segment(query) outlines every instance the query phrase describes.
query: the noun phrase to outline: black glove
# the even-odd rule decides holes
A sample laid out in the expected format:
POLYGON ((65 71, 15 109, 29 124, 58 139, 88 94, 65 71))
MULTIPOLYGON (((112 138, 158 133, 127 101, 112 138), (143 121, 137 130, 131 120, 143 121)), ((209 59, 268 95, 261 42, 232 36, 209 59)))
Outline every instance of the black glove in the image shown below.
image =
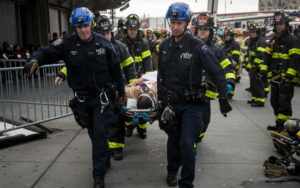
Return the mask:
POLYGON ((228 98, 221 98, 219 99, 220 109, 221 113, 226 117, 228 112, 232 110, 232 108, 230 104, 229 103, 228 98))
POLYGON ((26 76, 29 77, 33 74, 33 73, 37 75, 38 71, 39 71, 39 67, 38 63, 36 59, 32 59, 31 61, 26 63, 23 70, 26 76))
POLYGON ((60 72, 55 76, 62 78, 63 80, 64 82, 66 78, 66 75, 64 73, 60 72))

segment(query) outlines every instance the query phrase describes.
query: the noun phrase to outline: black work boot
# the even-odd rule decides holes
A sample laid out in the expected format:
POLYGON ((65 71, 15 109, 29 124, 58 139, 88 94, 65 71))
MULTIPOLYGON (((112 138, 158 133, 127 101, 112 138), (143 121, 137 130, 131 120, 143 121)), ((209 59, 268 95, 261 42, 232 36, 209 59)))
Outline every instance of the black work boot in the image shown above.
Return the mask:
POLYGON ((115 160, 122 160, 123 158, 123 149, 121 148, 117 148, 112 150, 111 149, 112 156, 114 159, 115 160))
POLYGON ((167 178, 167 182, 168 186, 176 186, 177 184, 177 174, 169 173, 168 172, 167 178))
POLYGON ((250 104, 254 103, 256 102, 252 99, 253 100, 248 100, 247 103, 250 104))
POLYGON ((141 139, 145 139, 147 136, 146 131, 147 133, 146 129, 142 129, 138 128, 137 130, 138 134, 141 139))
POLYGON ((127 137, 131 137, 133 132, 133 130, 134 129, 130 128, 127 127, 125 136, 127 137))
POLYGON ((96 178, 94 181, 94 188, 104 188, 105 187, 104 178, 96 178))

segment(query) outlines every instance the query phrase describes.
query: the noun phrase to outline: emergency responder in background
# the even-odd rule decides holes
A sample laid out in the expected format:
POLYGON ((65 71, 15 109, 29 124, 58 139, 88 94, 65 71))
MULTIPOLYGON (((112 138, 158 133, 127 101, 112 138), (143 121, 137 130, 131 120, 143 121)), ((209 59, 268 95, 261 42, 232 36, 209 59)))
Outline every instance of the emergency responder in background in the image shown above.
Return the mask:
MULTIPOLYGON (((236 79, 241 79, 239 78, 240 76, 239 68, 240 64, 240 47, 239 43, 234 40, 234 33, 233 29, 228 29, 228 30, 226 33, 224 29, 224 35, 225 41, 223 45, 223 47, 226 51, 230 59, 230 60, 234 62, 235 68, 236 79)), ((234 90, 233 89, 229 95, 230 100, 232 98, 234 94, 234 90)))
POLYGON ((73 10, 70 21, 76 32, 70 35, 66 35, 63 39, 59 39, 51 44, 33 53, 30 62, 25 65, 23 72, 29 76, 38 70, 41 65, 53 63, 63 59, 68 70, 68 85, 74 92, 76 99, 76 108, 80 116, 82 126, 87 128, 92 144, 93 169, 94 187, 104 187, 104 177, 108 167, 110 166, 109 158, 109 151, 107 139, 109 126, 113 124, 114 120, 114 103, 113 99, 115 94, 112 85, 116 86, 119 96, 119 102, 124 105, 125 94, 124 85, 119 61, 116 55, 112 45, 109 41, 92 31, 93 23, 93 14, 88 8, 82 7, 73 10))
POLYGON ((163 28, 162 30, 161 28, 160 35, 162 39, 162 40, 166 38, 167 37, 167 33, 166 29, 163 28))
POLYGON ((221 112, 226 115, 231 109, 226 93, 227 89, 224 70, 214 56, 211 50, 199 39, 187 33, 187 27, 191 19, 192 13, 189 7, 186 3, 173 3, 169 8, 166 15, 173 35, 164 40, 159 47, 159 65, 157 81, 158 87, 158 98, 160 105, 158 112, 159 124, 161 129, 165 130, 168 135, 167 150, 167 158, 168 162, 167 169, 168 173, 167 178, 167 184, 170 186, 177 186, 177 172, 181 166, 181 178, 178 182, 180 187, 193 187, 193 183, 195 175, 196 149, 194 145, 202 129, 202 121, 203 96, 205 95, 202 89, 202 71, 203 67, 207 73, 212 76, 213 82, 216 83, 219 94, 219 99, 221 112))
POLYGON ((290 33, 289 29, 289 23, 290 19, 286 12, 282 11, 276 11, 274 14, 274 32, 275 34, 268 47, 266 48, 264 62, 261 68, 261 74, 266 75, 272 80, 270 81, 271 87, 271 96, 270 100, 274 111, 276 121, 276 125, 267 127, 268 130, 275 130, 280 131, 283 129, 283 125, 285 121, 290 119, 292 115, 292 110, 291 101, 293 97, 294 93, 294 88, 293 84, 297 82, 296 74, 299 70, 300 56, 300 42, 295 36, 290 33))
MULTIPOLYGON (((149 49, 149 45, 147 40, 142 37, 142 33, 139 29, 141 25, 139 16, 135 14, 132 14, 128 15, 125 21, 127 32, 123 41, 122 41, 127 47, 132 57, 134 58, 136 71, 137 72, 137 76, 140 77, 144 74, 153 71, 152 59, 150 50, 149 49)), ((140 121, 137 127, 138 135, 143 139, 147 138, 146 137, 146 133, 147 123, 142 121, 140 121)), ((133 130, 135 127, 132 122, 132 119, 125 121, 125 123, 127 128, 126 132, 126 136, 130 137, 132 134, 133 130)))
MULTIPOLYGON (((112 33, 113 27, 107 16, 103 15, 99 15, 95 20, 94 26, 94 30, 101 35, 111 41, 116 51, 116 55, 120 60, 120 65, 123 73, 124 83, 131 83, 137 80, 137 78, 133 59, 124 45, 120 41, 116 40, 112 37, 112 33)), ((120 109, 116 109, 115 114, 116 112, 116 120, 114 124, 109 128, 109 145, 110 153, 115 160, 123 160, 123 149, 125 146, 125 127, 124 123, 121 118, 120 109)), ((63 68, 59 73, 55 82, 58 86, 67 76, 67 69, 63 68)))
POLYGON ((126 31, 125 26, 125 20, 122 18, 121 17, 118 21, 118 26, 117 33, 115 35, 115 39, 118 40, 122 41, 124 39, 126 31))
MULTIPOLYGON (((242 68, 241 63, 245 60, 243 59, 244 55, 243 50, 245 46, 245 42, 244 40, 243 33, 242 29, 239 29, 236 31, 236 35, 235 40, 239 43, 240 47, 240 59, 239 74, 241 75, 242 71, 242 68)), ((236 83, 239 83, 241 78, 241 76, 240 76, 238 77, 236 79, 236 83)))
MULTIPOLYGON (((227 57, 225 52, 223 48, 214 41, 213 42, 214 28, 214 18, 211 14, 207 13, 200 13, 196 18, 196 22, 192 23, 195 29, 194 34, 202 40, 212 51, 220 64, 224 69, 228 88, 227 93, 228 95, 235 86, 235 81, 234 66, 227 57)), ((201 133, 198 140, 200 142, 203 138, 206 132, 208 125, 210 122, 211 113, 211 109, 210 100, 213 100, 217 98, 218 94, 216 86, 213 82, 211 77, 206 73, 204 73, 205 79, 205 83, 206 87, 205 96, 209 99, 207 103, 203 104, 203 115, 202 113, 203 127, 201 133)))
MULTIPOLYGON (((262 27, 261 30, 261 36, 262 40, 264 40, 266 44, 266 46, 269 42, 270 41, 268 36, 266 36, 267 31, 266 27, 262 27)), ((265 77, 264 82, 265 97, 266 99, 269 93, 269 83, 268 78, 267 80, 265 77)))
POLYGON ((249 67, 250 87, 251 89, 252 99, 246 103, 251 104, 251 107, 264 107, 265 97, 265 93, 264 89, 265 83, 265 78, 262 78, 260 74, 260 67, 263 61, 265 49, 266 49, 266 43, 264 39, 261 36, 260 26, 255 24, 250 24, 248 28, 250 33, 250 43, 248 47, 248 65, 245 67, 249 67))
POLYGON ((155 36, 153 35, 153 31, 151 29, 147 29, 147 38, 149 45, 150 50, 152 58, 153 65, 153 69, 156 70, 157 70, 158 64, 158 58, 158 54, 156 50, 157 41, 155 36))

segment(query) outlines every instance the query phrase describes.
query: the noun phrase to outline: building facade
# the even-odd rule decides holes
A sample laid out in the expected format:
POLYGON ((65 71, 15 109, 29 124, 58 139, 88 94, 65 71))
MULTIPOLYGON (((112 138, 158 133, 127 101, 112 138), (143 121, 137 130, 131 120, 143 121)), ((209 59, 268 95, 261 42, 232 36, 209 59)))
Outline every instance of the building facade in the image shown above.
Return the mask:
POLYGON ((299 9, 300 7, 300 0, 259 0, 259 11, 273 10, 280 9, 299 9))

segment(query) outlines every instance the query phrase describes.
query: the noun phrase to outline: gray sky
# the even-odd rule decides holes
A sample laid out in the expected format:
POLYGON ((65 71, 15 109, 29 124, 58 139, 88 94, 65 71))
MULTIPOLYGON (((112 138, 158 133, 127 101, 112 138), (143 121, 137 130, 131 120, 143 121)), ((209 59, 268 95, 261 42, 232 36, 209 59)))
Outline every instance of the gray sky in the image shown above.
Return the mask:
MULTIPOLYGON (((165 16, 167 10, 170 4, 174 2, 185 2, 189 4, 191 9, 195 12, 202 11, 206 11, 207 9, 207 2, 213 0, 156 0, 131 0, 129 4, 130 4, 129 8, 120 12, 120 11, 117 10, 117 16, 120 16, 125 17, 130 14, 132 13, 136 13, 137 14, 141 17, 145 14, 148 18, 148 16, 153 17, 160 17, 165 16)), ((225 1, 226 3, 226 13, 242 12, 257 11, 258 11, 258 0, 219 0, 218 11, 218 13, 225 13, 225 1)))

